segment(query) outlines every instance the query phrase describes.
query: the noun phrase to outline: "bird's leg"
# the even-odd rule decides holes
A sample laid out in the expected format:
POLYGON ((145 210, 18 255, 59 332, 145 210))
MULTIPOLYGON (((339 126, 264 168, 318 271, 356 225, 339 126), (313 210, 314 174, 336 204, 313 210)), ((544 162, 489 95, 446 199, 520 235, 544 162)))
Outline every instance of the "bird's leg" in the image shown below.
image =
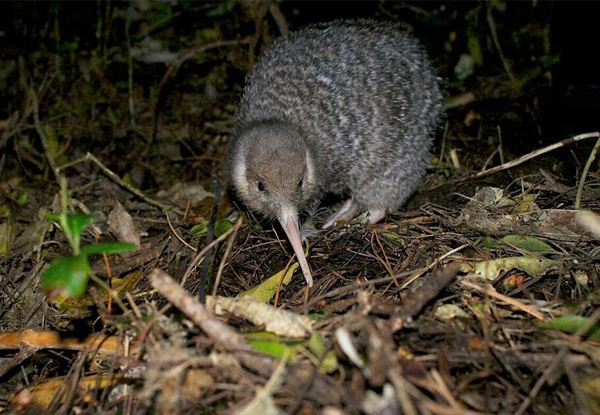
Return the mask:
POLYGON ((354 218, 358 212, 358 207, 355 201, 351 198, 344 203, 340 209, 330 216, 322 227, 322 229, 328 228, 334 225, 338 220, 348 221, 354 218))
POLYGON ((386 213, 386 212, 385 208, 378 208, 376 209, 372 209, 363 214, 368 220, 369 224, 374 224, 378 222, 384 218, 386 213))

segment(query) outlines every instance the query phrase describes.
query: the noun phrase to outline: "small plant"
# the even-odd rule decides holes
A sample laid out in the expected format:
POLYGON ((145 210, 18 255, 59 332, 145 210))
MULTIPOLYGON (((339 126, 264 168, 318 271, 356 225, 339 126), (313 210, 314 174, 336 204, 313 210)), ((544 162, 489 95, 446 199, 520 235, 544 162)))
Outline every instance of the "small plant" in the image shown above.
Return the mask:
POLYGON ((80 246, 80 237, 92 218, 89 214, 68 214, 64 212, 60 214, 46 213, 46 218, 55 222, 61 227, 71 247, 72 256, 58 259, 52 262, 42 275, 41 282, 43 290, 50 294, 60 291, 73 297, 79 297, 84 294, 91 274, 91 269, 88 259, 90 255, 103 253, 108 254, 119 253, 136 249, 135 244, 116 242, 112 242, 80 246))

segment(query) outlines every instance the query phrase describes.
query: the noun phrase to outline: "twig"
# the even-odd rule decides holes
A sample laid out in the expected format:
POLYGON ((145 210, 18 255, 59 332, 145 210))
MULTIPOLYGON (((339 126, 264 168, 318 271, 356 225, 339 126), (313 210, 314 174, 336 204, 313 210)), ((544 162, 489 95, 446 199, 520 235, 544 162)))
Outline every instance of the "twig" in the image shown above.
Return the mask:
POLYGON ((117 291, 112 288, 104 281, 93 273, 90 274, 90 279, 100 286, 102 289, 106 290, 110 297, 113 298, 116 303, 120 306, 123 311, 125 316, 129 317, 133 317, 131 310, 129 310, 125 304, 120 298, 117 291))
POLYGON ((442 138, 442 141, 439 159, 440 166, 445 156, 445 150, 449 128, 449 123, 450 122, 446 121, 442 138))
POLYGON ((527 313, 536 318, 542 321, 547 321, 546 317, 538 311, 513 298, 503 295, 495 291, 481 287, 473 283, 466 281, 462 281, 461 284, 466 287, 473 289, 483 294, 488 296, 493 297, 527 313))
POLYGON ((498 148, 499 152, 500 161, 503 165, 505 162, 504 153, 503 149, 503 145, 502 134, 500 125, 497 125, 497 129, 498 135, 499 144, 498 148))
MULTIPOLYGON (((172 308, 172 303, 168 303, 160 309, 153 313, 151 320, 144 324, 141 329, 138 335, 136 343, 139 345, 144 345, 147 337, 151 339, 152 343, 155 343, 155 336, 151 334, 151 330, 162 315, 163 317, 167 311, 172 308)), ((139 347, 139 352, 137 358, 141 360, 141 355, 142 347, 139 347)), ((150 290, 156 294, 157 290, 150 290)))
POLYGON ((472 102, 476 101, 477 99, 476 95, 472 92, 467 92, 451 97, 447 98, 442 105, 444 111, 463 106, 467 105, 472 102))
POLYGON ((189 293, 182 288, 176 281, 167 274, 159 269, 155 269, 150 276, 150 280, 153 287, 157 290, 188 317, 193 322, 203 330, 206 334, 215 344, 228 351, 236 353, 236 357, 247 367, 261 374, 270 373, 275 369, 275 362, 272 358, 262 355, 257 354, 251 346, 247 344, 243 337, 228 326, 220 321, 189 293))
POLYGON ((461 167, 460 159, 459 159, 457 150, 456 148, 452 148, 450 151, 450 156, 452 165, 455 170, 459 170, 461 167))
POLYGON ((232 227, 224 233, 219 237, 205 247, 195 256, 188 266, 180 284, 183 286, 194 268, 209 250, 213 247, 227 238, 230 234, 234 232, 235 228, 236 227, 232 227))
MULTIPOLYGON (((408 415, 416 415, 418 414, 417 410, 414 405, 414 404, 410 398, 410 394, 408 390, 412 385, 408 382, 405 379, 401 374, 401 370, 393 370, 389 369, 388 372, 388 377, 394 387, 396 392, 397 398, 402 409, 402 413, 408 415)), ((397 364, 392 366, 398 366, 397 364)))
POLYGON ((493 2, 489 2, 487 6, 487 20, 492 36, 493 41, 503 65, 505 70, 514 86, 516 83, 516 79, 510 67, 510 65, 503 52, 498 36, 495 23, 493 17, 492 8, 493 10, 493 2))
MULTIPOLYGON (((368 287, 373 286, 380 284, 387 283, 394 280, 412 275, 414 271, 406 271, 390 276, 383 277, 363 282, 341 287, 333 290, 322 293, 321 295, 315 298, 311 299, 310 303, 306 304, 306 308, 309 309, 316 304, 328 298, 336 297, 351 292, 359 290, 364 287, 368 287)), ((423 267, 423 272, 427 271, 423 267)))
POLYGON ((19 365, 29 358, 35 354, 36 349, 30 346, 25 344, 19 343, 19 351, 11 358, 5 358, 0 361, 0 379, 8 372, 12 369, 19 365))
MULTIPOLYGON (((218 213, 218 209, 221 198, 221 190, 220 183, 216 174, 212 174, 211 177, 212 191, 214 195, 210 216, 207 228, 207 234, 205 243, 209 244, 213 241, 215 236, 214 231, 218 213)), ((204 304, 205 302, 206 292, 209 273, 211 269, 215 255, 215 251, 213 249, 209 249, 206 253, 200 271, 198 295, 199 301, 204 304)))
POLYGON ((133 52, 131 44, 130 28, 131 24, 131 19, 129 13, 125 20, 125 32, 127 48, 128 82, 128 98, 129 120, 130 127, 133 127, 135 123, 135 112, 133 92, 133 52))
POLYGON ((488 157, 484 163, 483 167, 482 167, 481 171, 485 171, 486 170, 488 165, 492 160, 495 155, 499 152, 499 145, 488 157))
POLYGON ((467 181, 485 176, 517 166, 531 159, 564 146, 589 138, 600 138, 600 132, 589 132, 591 133, 586 133, 575 136, 536 150, 509 162, 491 168, 468 176, 457 181, 460 182, 467 181))
POLYGON ((282 36, 287 36, 289 33, 289 26, 286 19, 284 14, 282 13, 278 2, 271 2, 269 5, 269 11, 274 20, 275 21, 279 31, 282 36))
POLYGON ((456 411, 460 411, 465 409, 454 397, 450 391, 444 380, 438 371, 434 367, 430 373, 432 378, 437 385, 437 390, 444 398, 452 408, 456 411))
POLYGON ((431 413, 437 415, 482 415, 487 414, 480 412, 471 410, 463 409, 455 410, 457 409, 452 408, 436 403, 432 401, 425 401, 420 404, 425 408, 431 413))
MULTIPOLYGON (((559 363, 563 361, 566 355, 568 348, 563 346, 538 380, 527 397, 523 402, 515 414, 516 415, 523 415, 527 409, 531 404, 550 376, 555 370, 559 363)), ((600 309, 596 309, 592 315, 588 319, 570 338, 574 341, 578 340, 580 336, 586 333, 597 323, 600 316, 600 309)))
POLYGON ((217 291, 227 258, 232 248, 236 238, 237 233, 243 222, 243 216, 240 216, 236 222, 234 226, 234 230, 232 235, 228 242, 226 249, 218 269, 213 288, 212 295, 216 296, 217 291))
POLYGON ((371 236, 370 243, 372 251, 373 251, 373 255, 382 265, 385 268, 389 275, 394 275, 394 272, 390 264, 384 249, 377 235, 376 231, 372 231, 371 236), (376 253, 375 248, 373 243, 373 239, 377 241, 378 245, 381 250, 383 254, 384 258, 382 258, 376 253))
POLYGON ((531 404, 543 386, 546 382, 551 373, 555 370, 559 363, 563 361, 568 349, 564 346, 559 352, 545 370, 532 389, 530 393, 520 406, 515 415, 520 415, 524 414, 527 409, 531 404))
POLYGON ((47 160, 52 172, 57 180, 59 180, 59 172, 55 161, 53 156, 50 151, 48 141, 44 130, 40 121, 39 114, 39 103, 35 92, 33 87, 29 87, 32 99, 33 105, 33 115, 35 128, 40 138, 44 151, 47 160))
POLYGON ((449 251, 442 255, 426 267, 421 268, 413 272, 415 273, 410 276, 395 292, 401 291, 410 285, 418 278, 426 272, 432 269, 444 260, 444 259, 457 252, 472 245, 471 243, 467 243, 460 246, 449 251))
POLYGON ((582 374, 582 372, 571 366, 567 364, 563 364, 563 367, 571 388, 571 390, 575 396, 577 404, 579 410, 574 413, 574 415, 583 415, 593 413, 592 409, 590 407, 587 402, 588 398, 587 392, 580 386, 582 381, 577 374, 582 374))
POLYGON ((165 216, 168 224, 172 232, 179 241, 183 244, 189 249, 197 253, 197 249, 185 241, 175 230, 170 220, 168 212, 165 212, 165 216))
POLYGON ((396 331, 401 329, 407 321, 409 321, 421 311, 429 301, 436 297, 442 289, 455 279, 460 267, 455 263, 448 266, 443 269, 439 269, 427 276, 427 283, 424 283, 421 287, 406 298, 399 311, 390 318, 392 322, 392 331, 396 331))
MULTIPOLYGON (((275 293, 273 304, 274 307, 277 308, 279 303, 279 296, 283 282, 293 261, 295 258, 295 254, 292 254, 286 265, 283 270, 277 289, 275 293)), ((306 304, 306 295, 304 303, 306 304)))
POLYGON ((88 152, 86 155, 81 158, 65 164, 59 167, 57 171, 62 171, 62 170, 77 164, 87 161, 91 161, 98 166, 107 177, 128 191, 132 193, 147 203, 160 209, 163 211, 172 211, 180 215, 185 214, 182 210, 174 206, 169 206, 159 202, 147 196, 141 191, 125 182, 116 174, 105 166, 92 154, 88 152))
MULTIPOLYGON (((111 283, 112 279, 112 271, 108 257, 107 252, 102 252, 102 257, 104 264, 106 272, 106 280, 108 281, 107 285, 109 288, 113 288, 111 283)), ((92 232, 97 243, 101 242, 100 241, 100 235, 97 228, 93 227, 92 232)), ((107 307, 108 313, 112 313, 112 295, 108 295, 108 302, 107 307)), ((84 212, 88 214, 90 212, 84 212)), ((127 294, 131 294, 128 291, 127 294)), ((65 191, 66 194, 66 188, 65 191)), ((65 211, 67 210, 62 210, 65 211)))
POLYGON ((252 349, 240 335, 218 320, 208 311, 204 305, 195 300, 191 294, 183 289, 175 280, 166 273, 158 269, 154 269, 150 277, 151 285, 158 291, 170 302, 179 309, 198 326, 216 343, 228 350, 244 351, 251 351, 252 349))
POLYGON ((575 208, 577 211, 580 207, 581 197, 586 177, 592 163, 595 159, 598 151, 600 147, 600 137, 599 137, 590 154, 582 172, 579 183, 576 197, 575 208))

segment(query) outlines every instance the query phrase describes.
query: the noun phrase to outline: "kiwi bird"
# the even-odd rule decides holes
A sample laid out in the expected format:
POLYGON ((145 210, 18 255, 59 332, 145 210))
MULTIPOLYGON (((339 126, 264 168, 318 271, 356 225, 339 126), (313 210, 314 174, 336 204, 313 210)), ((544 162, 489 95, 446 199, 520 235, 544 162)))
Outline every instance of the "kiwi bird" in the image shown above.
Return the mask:
POLYGON ((397 25, 369 20, 341 20, 307 27, 275 42, 256 66, 248 80, 235 119, 234 133, 230 145, 227 168, 231 183, 238 196, 250 209, 279 220, 293 248, 308 285, 312 286, 312 275, 302 248, 298 224, 299 213, 329 192, 349 199, 326 221, 323 228, 330 227, 338 221, 347 221, 362 213, 372 224, 384 218, 386 211, 401 207, 422 181, 428 163, 430 146, 438 123, 442 98, 438 78, 420 44, 397 25))

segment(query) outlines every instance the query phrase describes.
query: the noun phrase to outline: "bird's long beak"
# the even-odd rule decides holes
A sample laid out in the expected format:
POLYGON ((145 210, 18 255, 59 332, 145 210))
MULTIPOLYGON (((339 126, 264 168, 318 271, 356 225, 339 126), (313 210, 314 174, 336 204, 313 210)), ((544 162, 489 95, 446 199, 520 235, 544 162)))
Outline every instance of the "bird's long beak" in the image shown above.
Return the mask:
POLYGON ((307 262, 303 249, 300 237, 298 223, 298 218, 296 212, 287 212, 283 211, 279 217, 280 222, 292 246, 297 258, 308 286, 312 288, 313 282, 312 275, 307 262))

